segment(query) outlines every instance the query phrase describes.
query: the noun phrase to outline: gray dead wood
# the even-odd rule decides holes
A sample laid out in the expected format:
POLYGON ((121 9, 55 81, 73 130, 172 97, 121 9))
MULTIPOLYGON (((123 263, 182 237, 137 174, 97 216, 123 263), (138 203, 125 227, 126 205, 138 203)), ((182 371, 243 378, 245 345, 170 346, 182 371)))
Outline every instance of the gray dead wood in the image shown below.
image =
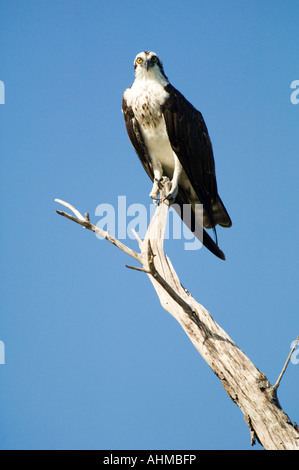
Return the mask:
MULTIPOLYGON (((258 370, 245 354, 215 321, 207 310, 193 298, 189 292, 183 287, 169 259, 163 250, 164 235, 169 207, 166 201, 159 204, 151 221, 146 235, 143 241, 135 234, 140 248, 140 252, 136 252, 90 222, 88 214, 84 217, 73 206, 60 200, 56 200, 70 209, 76 216, 60 211, 56 211, 61 215, 102 236, 140 263, 142 267, 129 267, 146 273, 151 281, 163 307, 177 320, 203 358, 218 377, 229 396, 242 411, 250 432, 252 445, 257 439, 266 450, 299 450, 299 434, 297 425, 292 423, 279 404, 277 397, 277 384, 272 387, 266 376, 258 370)), ((164 200, 168 190, 165 186, 160 195, 160 200, 164 200)))

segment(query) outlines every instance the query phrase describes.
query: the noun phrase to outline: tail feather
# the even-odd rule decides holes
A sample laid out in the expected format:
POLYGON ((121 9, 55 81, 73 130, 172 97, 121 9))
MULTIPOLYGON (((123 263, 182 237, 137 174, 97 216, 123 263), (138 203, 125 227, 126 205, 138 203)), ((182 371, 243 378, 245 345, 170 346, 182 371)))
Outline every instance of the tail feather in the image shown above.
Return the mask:
POLYGON ((218 224, 223 227, 231 227, 232 223, 230 218, 222 201, 218 195, 217 201, 216 202, 212 204, 213 220, 214 218, 215 225, 218 224))
MULTIPOLYGON (((221 249, 218 246, 217 239, 216 235, 216 242, 211 238, 203 227, 202 233, 200 230, 200 240, 203 245, 212 253, 220 259, 225 260, 225 256, 221 249)), ((196 234, 198 231, 195 230, 196 226, 195 214, 193 210, 191 210, 191 220, 189 220, 189 217, 184 217, 183 220, 191 231, 196 234)), ((179 209, 175 203, 173 206, 178 213, 181 218, 183 215, 183 203, 180 199, 180 197, 177 197, 176 202, 179 206, 179 209)), ((216 233, 216 230, 214 226, 214 233, 216 233)))
POLYGON ((202 242, 205 247, 220 259, 225 260, 225 255, 223 252, 208 234, 205 230, 204 228, 203 231, 203 237, 202 242))

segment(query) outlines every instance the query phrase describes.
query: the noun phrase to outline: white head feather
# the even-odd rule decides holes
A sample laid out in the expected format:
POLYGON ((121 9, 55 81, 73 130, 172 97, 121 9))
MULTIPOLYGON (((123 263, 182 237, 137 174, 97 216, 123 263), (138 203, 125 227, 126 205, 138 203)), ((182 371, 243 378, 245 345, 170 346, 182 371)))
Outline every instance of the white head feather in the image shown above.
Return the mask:
POLYGON ((136 55, 134 61, 135 75, 137 80, 154 80, 158 82, 164 86, 169 82, 164 72, 162 63, 156 53, 152 51, 143 51, 136 55))

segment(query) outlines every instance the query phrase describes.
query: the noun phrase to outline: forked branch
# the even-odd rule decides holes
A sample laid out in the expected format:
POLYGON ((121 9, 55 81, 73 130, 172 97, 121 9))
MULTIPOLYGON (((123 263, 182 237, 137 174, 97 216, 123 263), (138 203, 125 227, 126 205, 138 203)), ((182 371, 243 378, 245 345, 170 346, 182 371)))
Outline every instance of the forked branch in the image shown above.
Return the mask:
POLYGON ((140 263, 141 267, 127 266, 133 269, 146 273, 153 284, 162 305, 180 324, 198 351, 221 381, 223 386, 230 397, 240 408, 244 414, 245 420, 249 427, 252 445, 257 439, 265 449, 280 449, 299 450, 299 432, 281 408, 276 397, 276 388, 271 386, 265 375, 259 371, 244 353, 215 321, 206 309, 196 301, 182 285, 169 259, 165 254, 163 249, 164 235, 169 205, 165 199, 168 189, 167 183, 160 193, 160 201, 166 201, 159 204, 149 226, 143 242, 136 234, 140 252, 136 252, 122 243, 106 231, 100 229, 91 223, 88 214, 83 215, 71 205, 59 199, 55 200, 71 210, 75 216, 62 211, 55 211, 60 215, 69 219, 98 234, 140 263))

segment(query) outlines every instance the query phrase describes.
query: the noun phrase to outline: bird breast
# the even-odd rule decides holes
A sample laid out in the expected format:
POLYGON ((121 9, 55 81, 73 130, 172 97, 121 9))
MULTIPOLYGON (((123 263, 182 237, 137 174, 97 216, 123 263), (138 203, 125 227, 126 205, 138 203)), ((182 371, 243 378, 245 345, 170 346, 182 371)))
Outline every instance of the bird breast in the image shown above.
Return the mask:
POLYGON ((162 116, 161 106, 162 106, 169 95, 165 90, 163 86, 156 81, 147 80, 140 83, 135 81, 132 87, 128 89, 126 94, 127 104, 131 105, 135 116, 142 127, 147 127, 156 128, 160 123, 162 116))
POLYGON ((163 170, 163 174, 171 178, 174 170, 174 155, 170 144, 163 115, 162 114, 156 126, 156 127, 149 126, 141 127, 142 135, 150 156, 154 161, 158 161, 162 166, 163 170))
POLYGON ((131 88, 127 89, 124 96, 128 106, 131 106, 135 117, 139 123, 142 135, 152 161, 159 162, 162 166, 164 175, 171 178, 174 170, 174 156, 168 136, 164 118, 161 107, 169 97, 169 93, 165 91, 164 84, 161 84, 155 80, 136 80, 131 88))

